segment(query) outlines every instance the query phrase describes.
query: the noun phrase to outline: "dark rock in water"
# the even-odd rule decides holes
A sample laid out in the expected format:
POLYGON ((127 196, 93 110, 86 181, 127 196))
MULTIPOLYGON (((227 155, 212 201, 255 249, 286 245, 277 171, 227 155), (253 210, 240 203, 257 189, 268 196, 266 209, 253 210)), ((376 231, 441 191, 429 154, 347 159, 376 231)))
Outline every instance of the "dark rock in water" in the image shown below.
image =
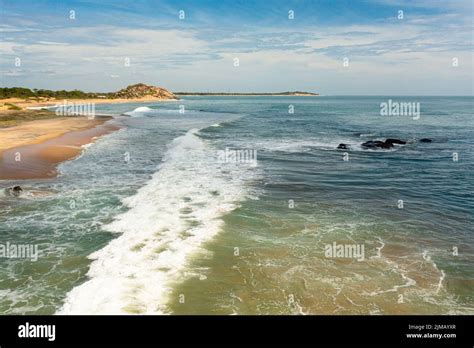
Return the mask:
POLYGON ((381 141, 368 141, 360 145, 364 148, 373 149, 378 148, 389 149, 393 147, 393 145, 392 143, 388 143, 381 141))
POLYGON ((350 149, 350 145, 342 143, 338 145, 337 149, 350 149))
POLYGON ((377 148, 388 149, 392 148, 395 144, 403 145, 407 142, 399 139, 395 139, 389 138, 384 141, 378 141, 380 140, 372 141, 368 141, 360 145, 364 148, 372 149, 377 148))
POLYGON ((8 193, 13 196, 18 197, 23 191, 24 190, 20 187, 22 186, 15 186, 7 189, 8 193))
POLYGON ((427 138, 423 138, 419 140, 419 142, 424 143, 431 143, 432 141, 431 139, 427 138))
POLYGON ((385 140, 385 143, 398 144, 402 144, 402 145, 406 144, 406 141, 404 141, 397 139, 392 139, 390 138, 385 140))

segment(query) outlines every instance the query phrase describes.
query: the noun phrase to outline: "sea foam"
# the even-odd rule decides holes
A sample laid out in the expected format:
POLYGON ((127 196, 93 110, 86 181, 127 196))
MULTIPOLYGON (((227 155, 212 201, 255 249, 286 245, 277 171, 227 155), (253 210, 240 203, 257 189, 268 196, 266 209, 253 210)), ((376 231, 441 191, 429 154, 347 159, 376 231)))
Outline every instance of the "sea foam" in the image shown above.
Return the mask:
POLYGON ((154 110, 148 107, 137 107, 132 111, 124 113, 125 115, 132 116, 138 116, 142 114, 154 111, 154 110))
POLYGON ((189 257, 206 251, 202 246, 221 230, 223 223, 219 218, 236 208, 239 201, 245 198, 245 182, 258 169, 216 162, 215 151, 206 142, 197 135, 197 130, 192 130, 172 141, 157 172, 152 176, 151 180, 134 195, 125 199, 123 203, 130 209, 104 228, 109 231, 122 234, 102 249, 89 256, 93 261, 88 274, 89 280, 71 290, 58 314, 151 314, 168 313, 166 305, 172 293, 172 284, 185 279, 193 275, 189 262, 189 257))

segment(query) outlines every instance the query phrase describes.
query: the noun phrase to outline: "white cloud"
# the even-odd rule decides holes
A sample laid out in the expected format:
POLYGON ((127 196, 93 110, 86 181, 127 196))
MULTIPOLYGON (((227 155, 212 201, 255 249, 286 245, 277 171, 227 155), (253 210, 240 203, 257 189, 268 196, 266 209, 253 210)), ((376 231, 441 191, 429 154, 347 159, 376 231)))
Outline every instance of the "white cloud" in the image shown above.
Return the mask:
MULTIPOLYGON (((473 93, 465 76, 472 78, 472 44, 464 20, 450 22, 458 16, 438 18, 437 28, 432 25, 432 18, 419 17, 404 21, 391 21, 369 25, 356 25, 333 27, 315 27, 288 33, 277 29, 268 28, 261 32, 224 33, 217 39, 212 39, 196 30, 126 28, 113 26, 75 27, 26 32, 22 31, 15 41, 3 41, 0 45, 2 70, 7 71, 8 83, 16 85, 35 84, 29 87, 98 89, 103 90, 120 88, 131 82, 145 82, 158 84, 177 90, 229 90, 251 91, 305 89, 335 94, 348 93, 383 94, 383 85, 387 91, 395 90, 390 81, 395 76, 416 81, 413 90, 418 94, 443 94, 443 79, 451 84, 461 81, 454 88, 459 95, 473 93), (18 72, 13 65, 18 55, 28 74, 18 72), (454 70, 450 65, 453 57, 458 57, 461 65, 454 70), (347 56, 351 62, 348 68, 342 67, 342 58, 347 56), (240 58, 240 67, 236 68, 232 65, 234 56, 240 58), (56 74, 46 80, 40 76, 52 71, 56 74), (437 77, 441 82, 437 87, 431 82, 437 77), (125 66, 125 58, 130 59, 130 67, 125 66)), ((16 29, 12 27, 2 27, 13 34, 16 29)))

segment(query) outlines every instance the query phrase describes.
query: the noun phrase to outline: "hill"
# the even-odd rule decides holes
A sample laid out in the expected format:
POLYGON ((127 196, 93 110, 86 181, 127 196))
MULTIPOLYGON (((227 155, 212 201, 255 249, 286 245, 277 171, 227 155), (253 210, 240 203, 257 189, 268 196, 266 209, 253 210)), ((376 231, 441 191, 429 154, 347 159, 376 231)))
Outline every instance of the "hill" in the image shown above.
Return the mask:
POLYGON ((112 94, 114 98, 130 99, 134 99, 147 97, 151 96, 161 100, 172 99, 180 99, 176 95, 161 87, 152 86, 141 83, 137 84, 131 85, 112 94))

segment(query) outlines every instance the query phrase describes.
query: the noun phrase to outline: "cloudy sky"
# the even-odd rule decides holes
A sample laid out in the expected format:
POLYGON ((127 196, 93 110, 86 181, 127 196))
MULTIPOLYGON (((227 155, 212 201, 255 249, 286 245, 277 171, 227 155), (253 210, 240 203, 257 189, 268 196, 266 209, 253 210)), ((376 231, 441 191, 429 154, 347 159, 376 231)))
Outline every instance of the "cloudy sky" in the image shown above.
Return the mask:
POLYGON ((205 1, 106 1, 46 1, 0 0, 0 86, 57 89, 80 89, 88 91, 113 91, 138 82, 162 86, 173 91, 269 92, 295 90, 311 91, 329 95, 473 95, 473 1, 401 0, 253 1, 227 0, 205 1))

